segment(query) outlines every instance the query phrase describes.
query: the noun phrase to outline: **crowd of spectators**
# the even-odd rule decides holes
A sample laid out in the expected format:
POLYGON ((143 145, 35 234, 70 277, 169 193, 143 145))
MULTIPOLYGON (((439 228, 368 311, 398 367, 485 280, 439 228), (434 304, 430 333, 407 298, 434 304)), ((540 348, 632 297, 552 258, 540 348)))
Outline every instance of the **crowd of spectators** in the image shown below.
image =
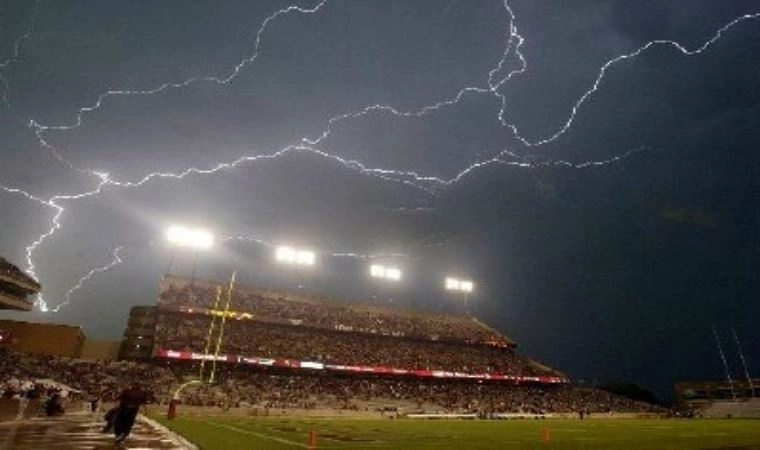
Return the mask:
MULTIPOLYGON (((321 362, 328 364, 357 365, 391 367, 403 369, 455 371, 469 373, 494 373, 529 376, 554 374, 533 364, 510 348, 466 344, 462 343, 401 338, 352 332, 345 332, 299 326, 243 320, 226 320, 223 335, 220 353, 233 355, 321 362)), ((202 314, 162 312, 158 316, 155 341, 157 348, 204 353, 206 347, 212 320, 216 321, 216 328, 220 329, 220 318, 202 314)), ((216 342, 212 337, 212 349, 216 342)))
MULTIPOLYGON (((556 386, 522 385, 464 380, 423 379, 395 376, 343 375, 325 371, 309 371, 289 369, 258 368, 220 363, 216 375, 217 383, 191 386, 184 391, 180 402, 187 405, 227 408, 233 407, 258 409, 307 409, 364 410, 368 408, 401 408, 405 412, 490 413, 520 413, 533 414, 582 411, 588 413, 661 411, 655 407, 594 389, 566 385, 556 386)), ((14 353, 8 350, 0 350, 0 396, 8 398, 33 395, 41 379, 52 380, 78 392, 84 401, 113 401, 120 390, 138 381, 156 402, 168 403, 175 389, 184 382, 198 376, 198 362, 104 362, 14 353)))
MULTIPOLYGON (((310 295, 265 290, 242 286, 236 286, 228 310, 253 315, 254 319, 259 321, 300 324, 306 326, 334 330, 433 340, 454 340, 462 342, 489 344, 499 346, 513 345, 510 340, 471 316, 393 309, 369 304, 347 303, 310 295)), ((159 296, 159 307, 165 308, 200 309, 213 309, 217 298, 217 286, 208 282, 187 280, 179 277, 164 277, 159 296)), ((226 292, 222 296, 217 309, 224 309, 226 302, 226 292)))
POLYGON ((172 372, 159 364, 151 365, 128 361, 101 361, 85 360, 61 357, 18 353, 8 349, 0 349, 0 395, 11 398, 15 396, 27 397, 36 390, 37 386, 55 381, 57 385, 67 386, 81 393, 86 399, 95 398, 104 401, 113 401, 122 388, 136 382, 152 386, 158 394, 166 394, 169 385, 175 384, 176 380, 172 372))
POLYGON ((565 385, 559 386, 517 385, 498 383, 479 383, 470 381, 426 379, 405 377, 338 375, 327 373, 304 373, 297 375, 264 371, 251 372, 242 369, 221 372, 218 386, 205 386, 191 390, 187 399, 189 404, 208 406, 258 406, 264 408, 292 408, 305 409, 322 408, 358 410, 368 406, 391 405, 402 408, 407 412, 436 412, 466 414, 506 413, 542 414, 564 412, 603 413, 616 412, 655 412, 663 410, 650 404, 635 401, 599 390, 565 385))

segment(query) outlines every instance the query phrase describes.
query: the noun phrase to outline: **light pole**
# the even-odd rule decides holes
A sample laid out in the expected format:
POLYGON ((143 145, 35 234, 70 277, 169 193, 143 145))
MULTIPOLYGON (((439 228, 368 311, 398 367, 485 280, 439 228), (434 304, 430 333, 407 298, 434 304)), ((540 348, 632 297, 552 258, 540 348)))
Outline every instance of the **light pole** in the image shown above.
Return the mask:
POLYGON ((303 281, 303 273, 301 269, 305 267, 310 267, 316 265, 316 253, 310 250, 299 249, 288 246, 281 246, 276 248, 275 253, 275 260, 279 263, 286 265, 295 266, 298 272, 299 280, 298 289, 300 290, 304 288, 303 281))
MULTIPOLYGON (((177 225, 168 227, 166 235, 168 242, 176 247, 187 248, 194 250, 193 266, 191 278, 191 282, 194 282, 197 267, 198 255, 199 251, 203 250, 207 250, 213 245, 214 239, 213 234, 206 230, 189 228, 177 225)), ((172 252, 167 270, 168 275, 170 272, 174 257, 174 250, 172 252)))
POLYGON ((460 292, 463 294, 465 310, 469 314, 468 299, 468 295, 474 291, 474 283, 470 280, 465 280, 455 277, 447 277, 444 284, 446 289, 450 291, 460 292))

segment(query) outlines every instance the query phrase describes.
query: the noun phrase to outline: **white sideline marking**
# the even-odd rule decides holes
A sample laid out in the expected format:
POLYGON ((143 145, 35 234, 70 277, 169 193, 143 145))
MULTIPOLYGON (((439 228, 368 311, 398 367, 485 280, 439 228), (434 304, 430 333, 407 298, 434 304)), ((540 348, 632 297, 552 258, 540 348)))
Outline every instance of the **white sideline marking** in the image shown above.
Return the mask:
POLYGON ((202 422, 214 426, 219 427, 238 432, 238 433, 247 434, 253 435, 265 439, 269 439, 281 443, 295 446, 308 449, 309 445, 302 443, 260 433, 231 426, 208 421, 204 421, 202 422))
MULTIPOLYGON (((243 434, 250 434, 264 439, 268 439, 285 444, 296 446, 303 448, 310 448, 309 445, 294 441, 253 431, 243 429, 232 426, 209 421, 201 421, 204 423, 234 431, 243 434)), ((376 441, 371 443, 367 443, 363 442, 358 445, 353 445, 349 446, 349 444, 356 444, 354 443, 348 443, 344 446, 329 446, 319 445, 319 448, 325 449, 334 448, 338 449, 353 448, 385 447, 389 446, 382 442, 376 441)), ((333 440, 327 437, 323 437, 322 439, 333 440)))

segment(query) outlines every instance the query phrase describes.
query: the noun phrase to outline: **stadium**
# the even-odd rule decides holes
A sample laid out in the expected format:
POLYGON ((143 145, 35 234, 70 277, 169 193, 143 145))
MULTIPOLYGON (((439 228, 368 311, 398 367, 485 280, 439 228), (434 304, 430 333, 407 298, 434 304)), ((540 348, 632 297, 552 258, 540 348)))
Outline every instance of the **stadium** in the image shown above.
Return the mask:
MULTIPOLYGON (((371 412, 402 411, 406 414, 490 415, 495 414, 536 415, 577 412, 642 412, 651 408, 595 391, 573 389, 564 375, 516 352, 516 343, 471 316, 400 310, 358 303, 324 299, 293 292, 272 291, 238 285, 225 294, 226 286, 206 281, 167 276, 162 281, 157 305, 154 310, 137 309, 126 334, 135 347, 122 349, 123 353, 149 352, 153 359, 166 361, 186 371, 178 383, 208 377, 219 385, 186 389, 183 403, 200 406, 252 406, 268 409, 328 409, 371 412)), ((172 391, 165 390, 157 394, 166 400, 172 391)))
MULTIPOLYGON (((138 381, 152 399, 145 420, 166 425, 185 446, 205 448, 287 448, 405 448, 410 443, 419 448, 501 448, 532 448, 536 445, 558 445, 562 448, 576 448, 591 441, 631 448, 652 448, 641 443, 668 445, 674 438, 661 430, 673 428, 689 429, 689 439, 679 439, 679 448, 687 448, 709 433, 699 421, 676 422, 663 428, 661 420, 682 414, 676 410, 635 400, 590 387, 576 385, 561 372, 520 353, 518 343, 468 313, 453 314, 396 308, 309 294, 301 290, 288 291, 238 284, 233 279, 213 281, 165 274, 161 279, 155 305, 132 307, 116 361, 23 352, 4 346, 1 371, 13 377, 5 382, 6 399, 30 380, 49 380, 69 391, 66 407, 70 410, 97 400, 106 410, 121 389, 138 381)), ((718 425, 732 429, 731 442, 753 442, 758 435, 745 429, 740 419, 718 425)), ((22 417, 33 420, 37 403, 26 406, 22 417)))
POLYGON ((274 449, 588 449, 760 450, 760 66, 760 0, 565 1, 503 0, 277 0, 245 1, 1 0, 0 16, 0 449, 274 449))

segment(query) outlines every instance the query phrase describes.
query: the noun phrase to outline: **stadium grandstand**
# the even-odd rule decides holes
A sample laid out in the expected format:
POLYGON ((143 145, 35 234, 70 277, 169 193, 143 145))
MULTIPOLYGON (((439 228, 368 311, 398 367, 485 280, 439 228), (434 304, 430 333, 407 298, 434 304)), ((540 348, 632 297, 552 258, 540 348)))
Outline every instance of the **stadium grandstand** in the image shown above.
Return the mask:
POLYGON ((457 378, 496 379, 518 381, 524 378, 545 383, 561 383, 567 381, 561 374, 518 355, 513 341, 468 315, 434 314, 326 299, 279 291, 269 291, 250 286, 236 286, 231 295, 223 294, 223 286, 211 282, 167 276, 162 280, 157 309, 153 355, 163 358, 195 359, 209 357, 226 362, 349 371, 457 378), (221 340, 213 338, 215 322, 221 340), (217 350, 210 356, 209 349, 217 350))
POLYGON ((177 387, 189 384, 181 398, 184 404, 205 407, 234 407, 274 409, 434 412, 467 414, 504 413, 608 412, 612 411, 649 412, 655 407, 597 390, 572 386, 564 374, 517 353, 514 341, 469 315, 434 313, 386 307, 242 285, 229 290, 226 283, 167 275, 162 279, 156 307, 132 307, 120 354, 131 362, 113 363, 150 366, 148 379, 162 380, 153 387, 157 400, 168 401, 177 387), (215 378, 215 383, 191 383, 205 376, 215 378))
POLYGON ((16 266, 1 257, 0 258, 0 309, 7 309, 27 311, 31 310, 33 306, 33 301, 30 297, 39 293, 41 288, 40 284, 35 280, 27 275, 16 266))
POLYGON ((119 350, 119 359, 126 360, 144 360, 152 357, 152 351, 155 337, 157 312, 155 306, 134 306, 130 310, 127 326, 119 350))
MULTIPOLYGON (((469 315, 457 315, 388 308, 367 303, 345 302, 299 293, 261 289, 256 287, 237 285, 228 308, 229 316, 242 319, 254 318, 258 322, 289 324, 313 328, 429 340, 485 344, 502 347, 515 347, 513 341, 469 315)), ((158 305, 160 309, 182 312, 220 314, 225 298, 215 308, 217 283, 175 276, 166 276, 162 279, 158 305)))
POLYGON ((71 390, 75 398, 111 402, 122 388, 139 381, 157 403, 174 407, 179 403, 208 412, 234 410, 247 414, 310 414, 408 415, 467 415, 471 417, 533 416, 566 413, 662 413, 661 408, 592 388, 573 386, 565 375, 518 353, 514 341, 470 316, 405 310, 278 291, 166 275, 161 282, 156 306, 133 306, 119 351, 119 359, 73 357, 23 352, 13 348, 0 348, 0 395, 6 398, 34 397, 41 380, 53 380, 71 390))
POLYGON ((760 379, 753 379, 749 377, 745 380, 728 380, 716 381, 682 382, 676 383, 675 389, 678 402, 682 408, 691 411, 694 416, 712 418, 760 418, 760 379))

